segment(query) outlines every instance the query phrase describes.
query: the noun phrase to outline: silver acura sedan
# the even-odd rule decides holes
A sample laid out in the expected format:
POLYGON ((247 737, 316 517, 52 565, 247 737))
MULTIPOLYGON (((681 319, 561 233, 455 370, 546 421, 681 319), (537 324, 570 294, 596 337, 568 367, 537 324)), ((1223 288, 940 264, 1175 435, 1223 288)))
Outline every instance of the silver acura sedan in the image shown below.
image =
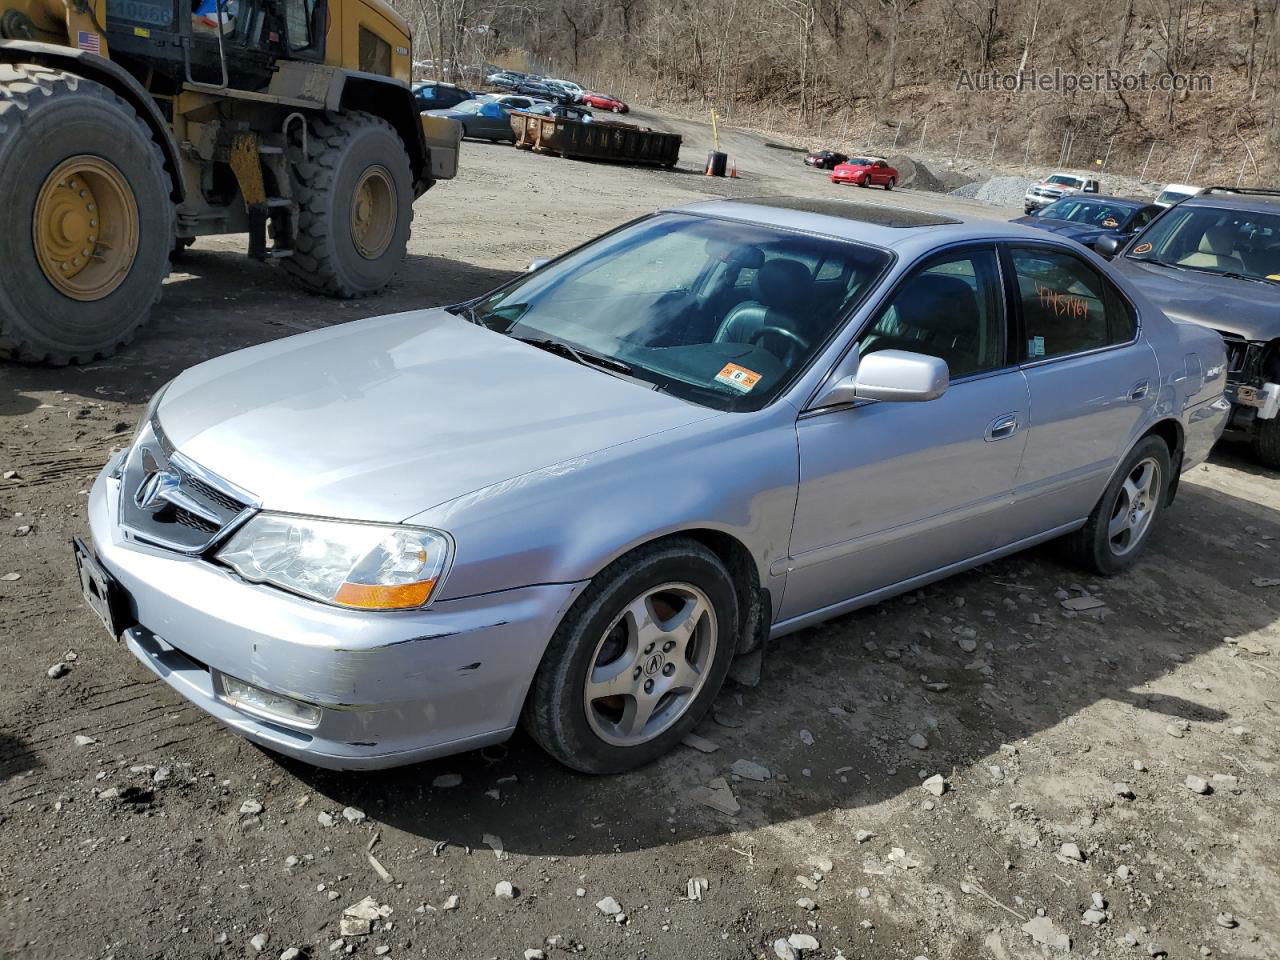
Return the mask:
POLYGON ((93 546, 75 545, 87 601, 150 670, 234 730, 268 748, 332 769, 398 765, 503 741, 521 724, 553 757, 578 770, 607 774, 650 761, 675 745, 706 713, 735 657, 784 634, 1046 540, 1061 537, 1080 564, 1105 576, 1136 562, 1185 470, 1204 459, 1226 421, 1224 346, 1216 332, 1170 321, 1090 251, 1032 229, 847 201, 767 199, 700 203, 635 220, 470 303, 357 321, 243 350, 188 369, 155 396, 130 447, 107 463, 88 501, 93 546))

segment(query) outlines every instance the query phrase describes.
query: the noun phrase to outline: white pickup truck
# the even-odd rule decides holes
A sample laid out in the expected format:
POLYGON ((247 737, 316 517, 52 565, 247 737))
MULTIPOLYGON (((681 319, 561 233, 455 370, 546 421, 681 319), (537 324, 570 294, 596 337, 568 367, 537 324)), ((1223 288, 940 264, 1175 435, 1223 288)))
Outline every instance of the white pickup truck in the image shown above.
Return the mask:
POLYGON ((1068 194, 1078 192, 1099 193, 1098 180, 1074 174, 1060 172, 1051 174, 1028 188, 1024 196, 1024 213, 1031 214, 1068 194))

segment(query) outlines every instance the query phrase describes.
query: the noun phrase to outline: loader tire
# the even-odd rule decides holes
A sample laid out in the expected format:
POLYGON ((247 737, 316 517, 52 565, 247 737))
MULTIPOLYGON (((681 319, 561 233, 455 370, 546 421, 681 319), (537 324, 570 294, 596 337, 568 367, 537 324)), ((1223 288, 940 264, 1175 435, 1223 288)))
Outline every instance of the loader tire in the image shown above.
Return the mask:
POLYGON ((295 195, 300 207, 294 256, 282 260, 283 268, 304 287, 340 298, 358 298, 377 292, 390 281, 404 260, 412 217, 413 183, 406 148, 391 124, 371 114, 357 111, 345 114, 327 114, 311 121, 308 154, 292 165, 295 195))
POLYGON ((118 350, 146 322, 169 269, 168 255, 174 238, 174 206, 159 144, 135 109, 103 85, 68 72, 34 64, 0 64, 0 179, 8 204, 0 220, 0 358, 59 365, 85 363, 118 350))

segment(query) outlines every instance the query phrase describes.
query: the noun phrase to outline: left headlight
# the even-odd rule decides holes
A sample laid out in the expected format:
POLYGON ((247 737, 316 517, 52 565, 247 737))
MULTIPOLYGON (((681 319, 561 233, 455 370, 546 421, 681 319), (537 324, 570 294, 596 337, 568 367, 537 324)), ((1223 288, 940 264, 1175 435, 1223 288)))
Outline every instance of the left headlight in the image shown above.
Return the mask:
POLYGON ((249 520, 217 554, 218 559, 252 582, 269 583, 310 598, 348 608, 372 610, 393 610, 419 607, 428 602, 446 570, 450 554, 450 540, 441 533, 423 528, 362 523, 262 513, 249 520))

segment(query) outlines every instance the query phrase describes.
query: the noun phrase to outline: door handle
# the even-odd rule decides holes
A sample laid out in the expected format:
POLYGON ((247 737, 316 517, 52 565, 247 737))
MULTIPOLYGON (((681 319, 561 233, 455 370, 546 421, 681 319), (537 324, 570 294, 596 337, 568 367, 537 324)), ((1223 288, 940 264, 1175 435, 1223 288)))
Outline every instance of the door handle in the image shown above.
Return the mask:
POLYGON ((1131 389, 1128 396, 1128 400, 1133 401, 1139 401, 1143 399, 1148 395, 1149 389, 1149 381, 1143 380, 1135 384, 1131 389))
POLYGON ((1006 414, 995 419, 987 428, 985 434, 985 440, 989 442, 997 441, 1008 437, 1015 433, 1019 426, 1018 417, 1014 414, 1006 414))

